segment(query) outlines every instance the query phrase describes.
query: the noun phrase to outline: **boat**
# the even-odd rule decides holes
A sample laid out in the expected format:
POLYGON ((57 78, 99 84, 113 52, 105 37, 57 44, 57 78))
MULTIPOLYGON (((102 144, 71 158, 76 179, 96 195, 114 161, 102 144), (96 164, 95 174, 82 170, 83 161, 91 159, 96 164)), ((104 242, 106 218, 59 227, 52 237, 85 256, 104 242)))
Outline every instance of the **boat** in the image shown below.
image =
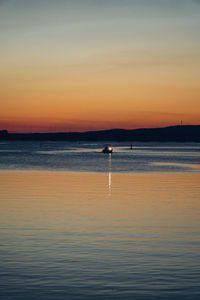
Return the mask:
POLYGON ((112 153, 113 151, 113 147, 112 149, 111 145, 105 145, 102 151, 104 153, 112 153))

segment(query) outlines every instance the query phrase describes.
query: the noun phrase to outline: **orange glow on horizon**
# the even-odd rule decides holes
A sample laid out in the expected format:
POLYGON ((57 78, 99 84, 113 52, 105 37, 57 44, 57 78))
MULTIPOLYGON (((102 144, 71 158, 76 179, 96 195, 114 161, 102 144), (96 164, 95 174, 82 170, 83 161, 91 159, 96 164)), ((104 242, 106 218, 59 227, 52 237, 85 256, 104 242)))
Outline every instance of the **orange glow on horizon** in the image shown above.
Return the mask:
POLYGON ((199 76, 200 64, 198 35, 200 28, 199 16, 197 3, 189 4, 185 1, 173 4, 177 9, 172 9, 171 4, 155 3, 145 0, 146 5, 137 4, 133 1, 124 2, 118 1, 109 1, 100 5, 96 0, 94 6, 87 1, 62 1, 58 5, 51 1, 44 0, 42 4, 37 1, 30 5, 25 6, 23 1, 19 0, 19 6, 12 1, 2 1, 0 12, 1 21, 0 36, 3 42, 1 49, 0 92, 0 129, 6 129, 11 132, 35 132, 78 131, 97 130, 115 128, 137 128, 164 127, 170 125, 179 125, 182 119, 184 124, 194 125, 200 123, 200 93, 199 76), (38 18, 34 18, 37 11, 38 18), (156 12, 159 17, 155 18, 156 12))
MULTIPOLYGON (((164 127, 180 125, 182 120, 178 121, 177 123, 173 122, 160 122, 160 123, 155 121, 151 123, 145 124, 146 123, 140 124, 127 124, 116 122, 117 123, 105 122, 104 124, 96 122, 86 122, 82 124, 66 124, 61 125, 57 124, 51 125, 53 124, 17 124, 13 123, 9 124, 9 123, 0 122, 0 130, 6 129, 10 133, 41 133, 72 132, 78 132, 93 131, 97 131, 115 129, 129 129, 152 128, 160 128, 164 127)), ((200 122, 185 123, 187 124, 182 123, 182 125, 200 125, 200 122)))

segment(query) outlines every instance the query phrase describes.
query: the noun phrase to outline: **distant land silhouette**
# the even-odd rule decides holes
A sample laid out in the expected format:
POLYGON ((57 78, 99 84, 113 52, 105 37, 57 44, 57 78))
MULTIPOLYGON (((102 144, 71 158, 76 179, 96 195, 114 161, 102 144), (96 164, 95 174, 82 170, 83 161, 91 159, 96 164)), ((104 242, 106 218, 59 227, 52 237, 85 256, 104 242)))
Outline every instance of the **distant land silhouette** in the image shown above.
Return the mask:
POLYGON ((182 125, 178 126, 172 126, 160 128, 133 129, 132 130, 122 129, 114 129, 97 131, 77 132, 68 132, 46 133, 10 133, 5 130, 0 130, 0 140, 17 141, 120 141, 124 142, 127 141, 136 142, 134 141, 143 142, 200 142, 200 125, 182 125))

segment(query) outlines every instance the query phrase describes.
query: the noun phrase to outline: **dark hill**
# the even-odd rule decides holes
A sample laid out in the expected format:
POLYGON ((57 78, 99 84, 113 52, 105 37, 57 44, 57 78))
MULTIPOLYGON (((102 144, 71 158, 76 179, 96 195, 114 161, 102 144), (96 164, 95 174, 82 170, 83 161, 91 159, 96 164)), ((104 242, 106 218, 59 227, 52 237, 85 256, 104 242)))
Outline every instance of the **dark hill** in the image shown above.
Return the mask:
POLYGON ((44 141, 104 141, 128 141, 135 142, 133 141, 150 142, 154 141, 161 142, 200 142, 200 125, 186 125, 182 126, 173 126, 161 128, 133 129, 134 130, 116 129, 98 131, 78 132, 47 133, 9 133, 5 130, 0 131, 0 140, 18 140, 29 141, 33 140, 44 141))

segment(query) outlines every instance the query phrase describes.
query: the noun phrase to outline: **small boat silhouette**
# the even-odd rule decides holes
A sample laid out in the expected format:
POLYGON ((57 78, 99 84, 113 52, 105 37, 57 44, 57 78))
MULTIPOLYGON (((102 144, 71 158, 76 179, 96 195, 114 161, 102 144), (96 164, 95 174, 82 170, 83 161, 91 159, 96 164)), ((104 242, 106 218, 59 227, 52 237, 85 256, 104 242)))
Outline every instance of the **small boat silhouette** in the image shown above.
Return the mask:
POLYGON ((102 151, 104 153, 112 153, 113 151, 113 147, 112 149, 111 145, 105 145, 102 151))

